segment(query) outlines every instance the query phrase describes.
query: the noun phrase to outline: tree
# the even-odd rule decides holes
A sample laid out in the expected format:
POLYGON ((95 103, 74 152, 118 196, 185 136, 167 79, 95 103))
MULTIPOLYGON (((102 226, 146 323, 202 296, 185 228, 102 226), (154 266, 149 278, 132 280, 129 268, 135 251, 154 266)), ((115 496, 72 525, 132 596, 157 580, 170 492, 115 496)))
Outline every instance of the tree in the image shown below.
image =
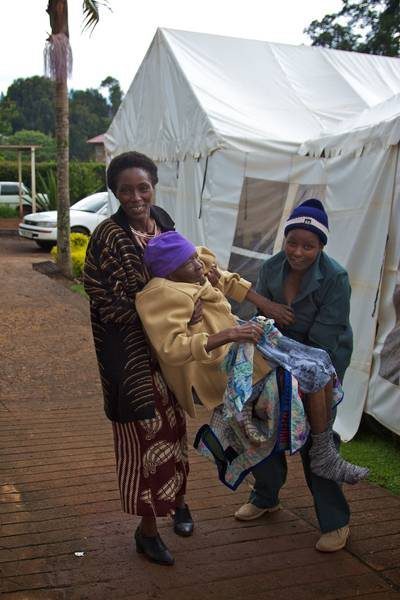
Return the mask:
MULTIPOLYGON (((21 130, 3 140, 3 144, 15 144, 28 145, 33 144, 41 146, 36 151, 36 157, 38 161, 53 161, 56 157, 56 144, 54 138, 40 131, 25 130, 21 130)), ((15 151, 7 151, 5 150, 1 152, 1 156, 6 160, 15 160, 15 151)))
MULTIPOLYGON (((7 137, 24 130, 41 132, 54 137, 54 122, 55 118, 54 101, 54 82, 44 77, 34 77, 17 79, 10 86, 5 95, 0 95, 0 136, 7 137)), ((117 109, 121 96, 118 80, 108 76, 111 91, 107 100, 98 89, 70 90, 69 97, 70 149, 69 153, 70 159, 83 160, 90 160, 93 149, 87 143, 87 139, 107 130, 113 114, 112 102, 117 109)), ((39 150, 38 161, 43 153, 39 150)), ((2 141, 7 144, 7 139, 2 141)))
POLYGON ((14 102, 5 98, 4 95, 1 95, 0 100, 0 137, 11 135, 13 133, 12 122, 18 113, 16 106, 14 102))
MULTIPOLYGON (((46 72, 55 82, 56 133, 57 151, 57 205, 58 209, 57 226, 57 262, 61 272, 67 277, 72 278, 72 272, 70 246, 69 191, 69 111, 67 79, 72 70, 72 51, 69 41, 68 18, 68 0, 48 0, 47 11, 50 20, 51 32, 45 47, 45 56, 46 72)), ((99 21, 99 4, 107 5, 106 0, 102 2, 95 0, 83 0, 84 30, 93 29, 99 21)))
POLYGON ((94 89, 88 89, 86 90, 72 90, 70 94, 70 156, 75 159, 82 160, 89 160, 93 149, 87 143, 88 139, 106 131, 110 123, 109 108, 105 98, 101 95, 99 91, 94 89))
POLYGON ((323 17, 321 21, 315 20, 304 30, 312 40, 312 45, 381 55, 394 56, 400 56, 400 0, 343 0, 343 7, 338 13, 328 14, 323 17))
POLYGON ((22 129, 29 130, 41 131, 46 134, 54 135, 54 119, 55 115, 54 106, 54 83, 47 78, 38 76, 16 79, 9 87, 5 96, 1 101, 1 106, 13 106, 15 110, 10 120, 12 134, 22 129))
POLYGON ((123 95, 119 82, 114 77, 108 76, 100 83, 100 88, 106 88, 108 91, 108 98, 110 109, 110 116, 113 117, 116 113, 122 101, 123 95))

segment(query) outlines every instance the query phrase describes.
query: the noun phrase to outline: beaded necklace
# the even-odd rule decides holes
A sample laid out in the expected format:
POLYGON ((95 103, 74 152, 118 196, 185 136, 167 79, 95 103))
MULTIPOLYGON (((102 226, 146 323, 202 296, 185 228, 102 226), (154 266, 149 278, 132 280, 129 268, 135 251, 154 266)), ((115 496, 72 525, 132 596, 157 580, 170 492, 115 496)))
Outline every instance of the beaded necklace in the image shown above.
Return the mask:
POLYGON ((130 224, 130 228, 137 241, 139 245, 143 248, 147 245, 148 241, 154 237, 160 234, 160 231, 156 223, 154 223, 154 231, 151 233, 142 232, 135 230, 130 224))

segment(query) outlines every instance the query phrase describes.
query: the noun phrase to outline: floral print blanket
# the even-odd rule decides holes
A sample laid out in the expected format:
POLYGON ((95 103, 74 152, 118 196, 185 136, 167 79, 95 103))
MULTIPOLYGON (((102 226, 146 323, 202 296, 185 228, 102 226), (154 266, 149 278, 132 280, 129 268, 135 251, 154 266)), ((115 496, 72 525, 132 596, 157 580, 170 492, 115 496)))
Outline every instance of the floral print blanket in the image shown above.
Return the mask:
POLYGON ((253 370, 254 344, 233 344, 224 362, 223 367, 229 377, 223 403, 213 411, 209 425, 202 426, 197 433, 194 445, 199 453, 216 463, 220 480, 231 489, 235 490, 253 467, 267 460, 273 452, 288 450, 291 454, 297 452, 305 443, 309 434, 309 426, 299 391, 299 385, 295 374, 300 378, 302 391, 315 391, 322 388, 332 377, 334 382, 333 393, 333 407, 343 398, 343 392, 327 353, 322 350, 312 348, 286 338, 277 330, 272 321, 255 317, 264 329, 264 335, 257 348, 269 361, 273 360, 277 367, 253 387, 252 378, 253 370), (251 425, 263 441, 256 444, 249 439, 247 417, 252 414, 251 425))

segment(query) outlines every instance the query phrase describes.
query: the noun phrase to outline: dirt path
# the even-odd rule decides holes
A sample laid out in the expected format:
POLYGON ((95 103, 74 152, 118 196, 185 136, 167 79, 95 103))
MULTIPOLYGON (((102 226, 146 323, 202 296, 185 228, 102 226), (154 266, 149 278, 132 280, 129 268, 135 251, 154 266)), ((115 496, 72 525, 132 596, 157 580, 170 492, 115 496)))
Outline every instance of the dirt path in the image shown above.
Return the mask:
POLYGON ((17 233, 19 223, 21 222, 21 218, 1 218, 0 216, 0 232, 4 232, 4 233, 8 232, 13 233, 17 233))
MULTIPOLYGON (((162 522, 162 535, 176 557, 177 565, 170 569, 149 564, 133 552, 132 537, 135 521, 121 513, 114 471, 114 461, 110 426, 103 415, 100 387, 92 342, 86 301, 56 282, 32 270, 32 263, 49 258, 32 243, 2 236, 0 240, 1 318, 0 417, 0 509, 1 516, 0 555, 3 598, 17 600, 117 600, 121 599, 200 600, 293 600, 356 598, 375 600, 400 598, 400 499, 380 488, 365 483, 347 491, 353 512, 351 541, 347 550, 331 555, 319 554, 312 548, 318 536, 310 497, 297 458, 290 459, 288 483, 282 494, 284 509, 268 518, 245 525, 232 520, 233 510, 247 497, 246 483, 234 494, 217 482, 213 467, 192 451, 189 499, 196 521, 196 534, 190 539, 176 538, 167 519, 162 522)), ((204 412, 198 421, 189 423, 191 436, 205 417, 204 412)))

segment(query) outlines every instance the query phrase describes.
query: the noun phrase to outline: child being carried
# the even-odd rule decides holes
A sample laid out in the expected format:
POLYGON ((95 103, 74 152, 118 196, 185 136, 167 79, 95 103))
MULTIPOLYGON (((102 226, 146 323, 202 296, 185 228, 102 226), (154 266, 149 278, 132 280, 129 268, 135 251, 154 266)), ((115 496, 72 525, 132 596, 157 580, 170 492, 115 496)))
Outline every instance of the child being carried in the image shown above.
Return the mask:
MULTIPOLYGON (((241 324, 233 314, 226 296, 242 303, 252 285, 235 273, 215 269, 215 257, 207 248, 196 248, 191 242, 175 231, 170 231, 157 236, 148 243, 144 255, 144 261, 153 277, 136 297, 136 308, 157 357, 165 379, 181 405, 191 417, 195 417, 194 396, 208 409, 214 409, 222 404, 228 381, 227 375, 221 368, 233 344, 257 344, 265 338, 265 325, 254 320, 241 324), (192 314, 201 300, 201 319, 193 324, 192 314), (206 276, 206 272, 211 270, 213 275, 213 286, 206 276)), ((342 459, 338 453, 333 442, 331 417, 333 377, 329 377, 327 383, 305 395, 304 404, 312 433, 311 468, 317 475, 340 482, 356 483, 368 474, 368 469, 356 466, 342 459)), ((296 352, 292 352, 285 363, 285 338, 279 334, 275 345, 277 352, 268 362, 260 351, 254 350, 252 383, 259 388, 266 377, 276 365, 280 352, 285 368, 300 373, 296 352)), ((248 437, 255 445, 260 443, 251 425, 255 410, 245 403, 242 422, 248 437)), ((313 350, 301 344, 295 343, 306 349, 313 350)))

